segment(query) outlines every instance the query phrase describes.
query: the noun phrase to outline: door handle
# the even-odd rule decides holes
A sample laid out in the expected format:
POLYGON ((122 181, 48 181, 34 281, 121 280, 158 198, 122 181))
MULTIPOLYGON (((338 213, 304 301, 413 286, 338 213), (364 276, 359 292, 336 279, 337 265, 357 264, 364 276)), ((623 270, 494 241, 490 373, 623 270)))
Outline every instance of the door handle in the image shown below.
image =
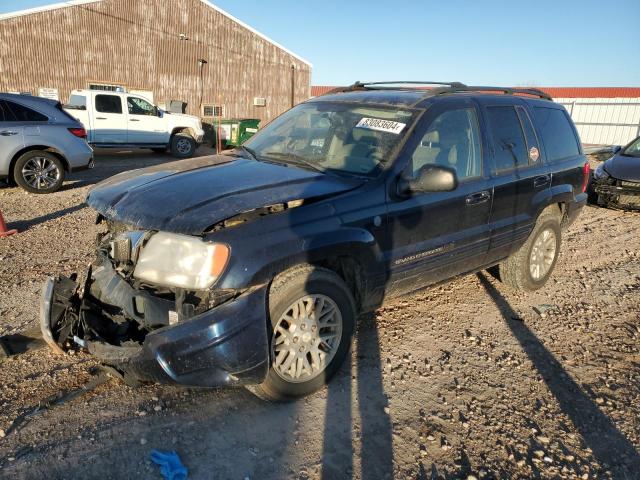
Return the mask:
POLYGON ((134 122, 138 122, 141 120, 137 119, 131 119, 129 121, 134 122))
POLYGON ((489 200, 491 196, 489 191, 483 191, 474 193, 466 197, 465 201, 467 205, 473 205, 483 203, 489 200))
POLYGON ((5 136, 11 136, 16 135, 19 133, 16 131, 11 131, 5 130, 0 132, 0 135, 5 136))
POLYGON ((551 176, 552 175, 549 174, 540 176, 534 178, 534 182, 533 183, 534 187, 541 187, 550 184, 551 180, 551 176))
POLYGON ((96 120, 105 120, 108 118, 104 117, 96 117, 96 120))

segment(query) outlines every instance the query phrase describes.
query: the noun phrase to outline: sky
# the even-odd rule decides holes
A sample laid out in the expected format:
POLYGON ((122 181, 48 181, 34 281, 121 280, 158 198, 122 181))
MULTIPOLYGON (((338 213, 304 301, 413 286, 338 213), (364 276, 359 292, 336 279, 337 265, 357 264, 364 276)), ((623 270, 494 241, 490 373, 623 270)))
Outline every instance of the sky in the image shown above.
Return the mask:
MULTIPOLYGON (((313 64, 312 85, 341 85, 361 81, 388 80, 453 81, 480 85, 537 86, 640 86, 640 29, 635 26, 640 17, 640 0, 539 0, 535 2, 516 0, 368 0, 324 0, 315 2, 296 0, 213 0, 215 4, 313 64)), ((0 0, 0 13, 54 3, 46 0, 0 0)))

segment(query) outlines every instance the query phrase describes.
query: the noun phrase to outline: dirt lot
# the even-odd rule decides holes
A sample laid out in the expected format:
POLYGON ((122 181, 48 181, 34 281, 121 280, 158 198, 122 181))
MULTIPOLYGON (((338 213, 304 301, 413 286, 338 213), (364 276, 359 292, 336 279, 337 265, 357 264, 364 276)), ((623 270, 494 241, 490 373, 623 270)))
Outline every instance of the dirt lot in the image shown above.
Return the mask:
MULTIPOLYGON (((44 349, 27 353, 0 363, 0 478, 159 478, 158 468, 148 460, 152 448, 178 451, 192 478, 238 479, 321 478, 484 478, 640 478, 640 215, 589 207, 564 236, 563 252, 552 281, 536 294, 516 294, 486 273, 470 276, 400 299, 361 319, 350 367, 346 366, 328 388, 293 404, 265 404, 242 389, 213 391, 152 386, 132 389, 114 380, 65 403, 24 417, 49 396, 79 387, 91 379, 92 361, 81 353, 59 358, 44 349)), ((0 189, 0 205, 8 221, 22 233, 0 241, 0 336, 35 327, 40 284, 46 276, 77 270, 91 260, 95 215, 82 204, 90 184, 120 171, 170 160, 167 156, 138 152, 99 154, 97 169, 73 176, 63 191, 47 196, 29 195, 15 188, 0 189)))

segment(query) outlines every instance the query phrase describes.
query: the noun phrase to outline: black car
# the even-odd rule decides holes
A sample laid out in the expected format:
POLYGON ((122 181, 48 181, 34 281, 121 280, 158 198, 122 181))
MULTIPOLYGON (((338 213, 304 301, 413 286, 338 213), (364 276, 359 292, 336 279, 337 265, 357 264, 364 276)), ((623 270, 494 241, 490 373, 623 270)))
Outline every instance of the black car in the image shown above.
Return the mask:
POLYGON ((124 374, 125 381, 151 381, 194 386, 250 385, 259 396, 287 400, 313 391, 325 384, 342 364, 349 350, 358 313, 377 309, 385 300, 452 277, 499 265, 500 278, 515 289, 534 290, 544 286, 557 262, 563 228, 574 220, 585 203, 589 170, 575 128, 565 110, 540 91, 443 84, 420 90, 398 85, 358 83, 297 105, 266 126, 240 148, 221 155, 169 163, 117 175, 93 188, 86 199, 105 229, 98 241, 97 257, 88 272, 76 278, 50 279, 45 285, 41 307, 42 334, 56 351, 81 347, 124 374))
POLYGON ((640 136, 624 147, 614 147, 613 156, 595 169, 591 184, 591 192, 598 205, 634 210, 640 210, 640 136))

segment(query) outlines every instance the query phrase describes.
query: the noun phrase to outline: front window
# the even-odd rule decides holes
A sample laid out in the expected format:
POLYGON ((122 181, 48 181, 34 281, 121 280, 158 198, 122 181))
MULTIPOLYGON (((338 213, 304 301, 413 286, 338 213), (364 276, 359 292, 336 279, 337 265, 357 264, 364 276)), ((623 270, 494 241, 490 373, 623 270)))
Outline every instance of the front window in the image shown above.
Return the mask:
POLYGON ((416 178, 423 167, 430 165, 437 165, 451 168, 455 170, 459 180, 481 176, 482 170, 482 155, 479 126, 475 108, 460 108, 445 111, 436 117, 431 123, 411 157, 412 177, 416 178))
POLYGON ((147 101, 137 97, 127 97, 128 113, 134 115, 144 115, 155 116, 156 112, 155 108, 152 104, 147 101))
POLYGON ((640 137, 639 137, 629 145, 622 153, 623 155, 627 156, 640 157, 640 137))
POLYGON ((415 119, 416 111, 404 108, 394 108, 326 102, 300 104, 273 121, 245 143, 258 160, 275 161, 340 174, 364 176, 374 176, 390 161, 405 137, 415 119))

